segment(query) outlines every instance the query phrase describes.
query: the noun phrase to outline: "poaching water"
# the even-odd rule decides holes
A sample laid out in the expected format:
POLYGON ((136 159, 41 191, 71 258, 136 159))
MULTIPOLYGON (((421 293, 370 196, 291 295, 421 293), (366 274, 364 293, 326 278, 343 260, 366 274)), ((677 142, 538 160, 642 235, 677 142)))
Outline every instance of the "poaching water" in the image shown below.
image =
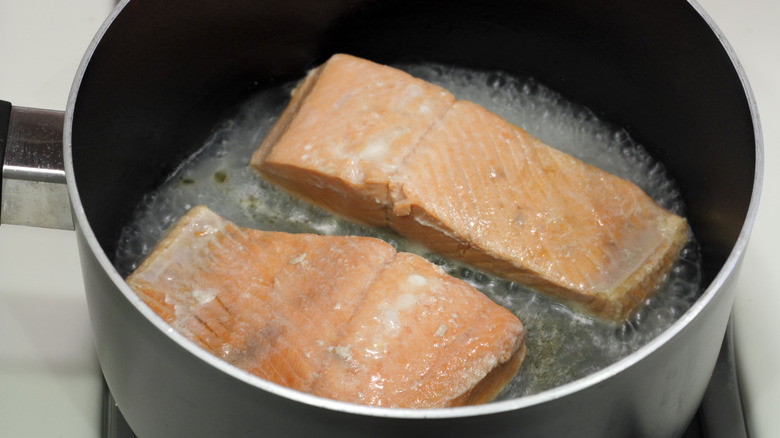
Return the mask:
MULTIPOLYGON (((390 231, 356 225, 294 198, 267 182, 249 166, 249 159, 287 103, 290 92, 296 84, 291 83, 261 92, 215 129, 213 135, 156 190, 145 197, 130 222, 123 229, 114 262, 120 274, 129 275, 179 217, 195 205, 205 205, 225 218, 245 227, 268 230, 328 234, 373 236, 388 241, 398 250, 417 253, 442 266, 447 272, 466 281, 517 315, 526 327, 528 355, 520 371, 498 399, 507 399, 540 392, 588 375, 628 355, 661 333, 687 310, 700 294, 701 265, 697 243, 691 238, 660 288, 631 319, 616 327, 571 311, 561 304, 513 282, 489 275, 440 256, 410 242, 390 231)), ((478 103, 550 145, 595 166, 634 182, 660 205, 682 216, 685 212, 680 192, 661 164, 657 162, 621 128, 598 119, 591 110, 574 103, 531 79, 517 78, 502 72, 485 72, 428 64, 396 66, 415 76, 447 88, 458 98, 478 103)))

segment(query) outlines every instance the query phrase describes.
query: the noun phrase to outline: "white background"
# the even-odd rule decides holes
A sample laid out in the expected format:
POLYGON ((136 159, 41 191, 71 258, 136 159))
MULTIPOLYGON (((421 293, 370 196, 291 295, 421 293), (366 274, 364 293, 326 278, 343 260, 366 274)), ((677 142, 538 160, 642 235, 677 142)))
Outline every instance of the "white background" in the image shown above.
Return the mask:
MULTIPOLYGON (((93 348, 73 232, 5 226, 0 227, 0 437, 99 437, 102 384, 93 348)), ((736 352, 750 435, 761 438, 780 437, 780 331, 774 321, 780 309, 780 267, 776 262, 780 208, 778 204, 780 127, 780 3, 774 0, 700 0, 701 4, 722 30, 742 62, 754 91, 763 123, 766 168, 762 201, 752 239, 744 260, 735 307, 736 352)), ((112 0, 0 0, 0 98, 21 106, 64 110, 74 74, 90 41, 113 6, 112 0)))

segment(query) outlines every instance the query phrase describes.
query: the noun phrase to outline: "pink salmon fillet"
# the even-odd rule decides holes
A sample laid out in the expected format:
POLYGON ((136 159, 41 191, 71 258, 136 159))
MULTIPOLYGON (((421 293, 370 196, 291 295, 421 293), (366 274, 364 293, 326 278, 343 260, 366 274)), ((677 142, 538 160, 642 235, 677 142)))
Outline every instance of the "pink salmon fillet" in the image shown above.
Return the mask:
POLYGON ((447 90, 413 77, 399 70, 339 53, 309 73, 293 93, 289 105, 251 158, 251 165, 266 178, 294 194, 349 219, 374 226, 385 226, 442 254, 556 297, 574 308, 613 322, 629 317, 660 284, 689 237, 685 219, 662 208, 634 184, 589 165, 551 147, 475 103, 457 100, 447 90))
POLYGON ((327 398, 373 406, 416 408, 438 408, 486 402, 494 398, 517 372, 526 354, 524 326, 514 315, 462 281, 454 278, 419 256, 396 252, 389 244, 374 238, 281 233, 241 228, 200 205, 183 216, 126 281, 138 296, 177 331, 219 358, 274 383, 327 398))

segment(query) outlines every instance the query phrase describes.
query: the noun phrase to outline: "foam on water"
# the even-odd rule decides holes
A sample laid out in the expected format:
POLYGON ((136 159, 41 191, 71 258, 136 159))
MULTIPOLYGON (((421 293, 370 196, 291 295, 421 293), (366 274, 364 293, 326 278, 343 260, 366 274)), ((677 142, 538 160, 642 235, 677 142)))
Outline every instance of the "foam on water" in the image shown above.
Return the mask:
MULTIPOLYGON (((130 223, 124 227, 114 262, 120 274, 128 275, 176 220, 192 207, 203 204, 224 217, 242 226, 267 230, 329 234, 374 236, 386 240, 399 250, 417 253, 440 265, 451 274, 463 279, 517 315, 526 326, 528 354, 520 372, 498 398, 505 399, 536 393, 588 375, 624 357, 657 336, 687 310, 700 294, 700 256, 696 241, 689 241, 663 285, 633 318, 616 327, 573 312, 561 304, 513 282, 489 275, 445 258, 408 242, 390 231, 358 226, 293 198, 264 180, 248 165, 250 157, 283 109, 294 83, 260 93, 214 131, 210 139, 157 190, 147 195, 130 223)), ((586 108, 572 103, 533 80, 516 78, 500 72, 481 72, 437 65, 405 65, 400 67, 421 78, 446 87, 459 98, 480 104, 539 138, 548 144, 596 166, 630 180, 642 188, 659 204, 681 215, 685 212, 680 193, 660 163, 656 162, 624 130, 600 120, 586 108)))

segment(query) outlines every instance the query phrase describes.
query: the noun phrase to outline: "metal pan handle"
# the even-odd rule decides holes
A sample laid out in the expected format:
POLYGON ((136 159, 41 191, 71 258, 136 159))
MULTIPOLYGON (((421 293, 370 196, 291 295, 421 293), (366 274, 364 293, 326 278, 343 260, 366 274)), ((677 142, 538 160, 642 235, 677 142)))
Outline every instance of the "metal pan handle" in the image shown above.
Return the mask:
POLYGON ((2 163, 2 190, 0 194, 0 223, 72 230, 74 225, 69 197, 66 184, 63 157, 63 136, 64 112, 12 106, 9 102, 0 101, 0 163, 2 163))

